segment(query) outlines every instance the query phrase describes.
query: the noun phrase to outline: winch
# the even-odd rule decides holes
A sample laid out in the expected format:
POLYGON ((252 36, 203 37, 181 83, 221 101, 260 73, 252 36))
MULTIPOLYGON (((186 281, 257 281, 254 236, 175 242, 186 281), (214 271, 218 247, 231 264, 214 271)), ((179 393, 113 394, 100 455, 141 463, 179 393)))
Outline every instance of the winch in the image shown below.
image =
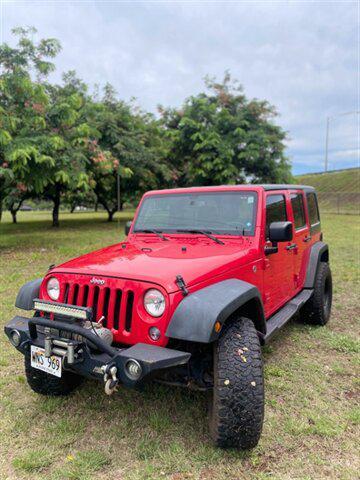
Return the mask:
MULTIPOLYGON (((80 323, 80 326, 88 330, 109 345, 111 345, 113 341, 113 334, 111 330, 107 328, 102 326, 101 321, 105 318, 103 317, 97 322, 89 321, 89 320, 80 323)), ((81 335, 73 334, 72 338, 79 341, 84 341, 84 339, 81 335)), ((90 342, 88 342, 92 348, 96 349, 96 346, 90 342)))

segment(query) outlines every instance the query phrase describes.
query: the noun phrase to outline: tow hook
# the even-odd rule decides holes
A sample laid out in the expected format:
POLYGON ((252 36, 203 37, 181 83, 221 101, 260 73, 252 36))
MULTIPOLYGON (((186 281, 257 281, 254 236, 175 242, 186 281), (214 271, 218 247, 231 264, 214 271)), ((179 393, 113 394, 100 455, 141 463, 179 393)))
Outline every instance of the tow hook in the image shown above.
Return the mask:
POLYGON ((117 373, 117 367, 114 365, 103 365, 101 368, 104 374, 105 392, 109 396, 113 394, 117 389, 117 384, 118 386, 119 381, 116 375, 117 373))

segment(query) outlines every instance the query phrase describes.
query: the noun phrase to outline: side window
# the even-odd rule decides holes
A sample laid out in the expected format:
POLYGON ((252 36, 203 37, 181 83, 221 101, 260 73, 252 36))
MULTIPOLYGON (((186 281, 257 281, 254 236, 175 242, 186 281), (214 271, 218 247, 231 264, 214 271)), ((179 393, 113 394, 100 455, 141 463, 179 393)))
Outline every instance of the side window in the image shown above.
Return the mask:
POLYGON ((309 214, 310 225, 314 225, 318 223, 319 223, 320 219, 319 217, 319 213, 317 201, 315 193, 310 192, 312 193, 307 193, 308 214, 309 214))
POLYGON ((306 223, 304 207, 303 198, 302 194, 298 193, 294 193, 290 195, 292 208, 294 217, 294 223, 295 229, 299 229, 306 226, 306 223))
POLYGON ((269 232, 269 227, 272 222, 287 221, 286 207, 286 203, 284 195, 278 194, 274 194, 272 195, 268 195, 266 199, 266 238, 268 238, 269 232))

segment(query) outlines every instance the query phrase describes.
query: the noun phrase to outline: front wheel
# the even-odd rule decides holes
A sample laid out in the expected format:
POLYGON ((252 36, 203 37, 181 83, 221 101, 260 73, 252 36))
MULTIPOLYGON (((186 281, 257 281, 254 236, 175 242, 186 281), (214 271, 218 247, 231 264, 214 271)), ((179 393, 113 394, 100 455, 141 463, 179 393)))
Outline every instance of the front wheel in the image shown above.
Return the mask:
POLYGON ((250 319, 241 317, 236 321, 226 325, 214 349, 214 385, 210 408, 210 429, 213 440, 218 447, 231 448, 249 449, 256 446, 261 434, 264 416, 264 392, 263 369, 260 344, 254 324, 250 319))
POLYGON ((24 362, 25 360, 25 373, 28 384, 35 393, 51 396, 64 396, 69 394, 79 386, 84 379, 80 376, 68 371, 63 371, 61 378, 56 377, 47 373, 34 368, 31 365, 30 353, 26 351, 24 362))

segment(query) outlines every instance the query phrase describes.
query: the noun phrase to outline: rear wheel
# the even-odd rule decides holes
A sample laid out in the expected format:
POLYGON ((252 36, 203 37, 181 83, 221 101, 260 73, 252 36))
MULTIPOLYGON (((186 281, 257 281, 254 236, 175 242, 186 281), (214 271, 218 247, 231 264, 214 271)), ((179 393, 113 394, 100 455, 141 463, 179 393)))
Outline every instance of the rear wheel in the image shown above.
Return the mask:
POLYGON ((301 312, 301 319, 307 323, 324 326, 328 322, 331 313, 332 297, 332 280, 331 271, 328 263, 322 261, 319 265, 315 280, 314 291, 312 296, 305 305, 301 312))
POLYGON ((64 396, 69 394, 74 390, 82 383, 83 379, 82 377, 71 372, 65 371, 62 372, 62 377, 60 378, 54 376, 33 368, 31 365, 30 353, 27 352, 24 357, 25 363, 25 373, 28 384, 33 391, 39 394, 51 396, 64 396))
POLYGON ((214 350, 214 385, 210 408, 210 429, 213 440, 217 446, 225 448, 229 447, 247 449, 255 447, 259 440, 262 429, 264 414, 264 394, 263 369, 260 344, 256 330, 252 321, 246 318, 239 318, 238 320, 225 326, 214 350))

